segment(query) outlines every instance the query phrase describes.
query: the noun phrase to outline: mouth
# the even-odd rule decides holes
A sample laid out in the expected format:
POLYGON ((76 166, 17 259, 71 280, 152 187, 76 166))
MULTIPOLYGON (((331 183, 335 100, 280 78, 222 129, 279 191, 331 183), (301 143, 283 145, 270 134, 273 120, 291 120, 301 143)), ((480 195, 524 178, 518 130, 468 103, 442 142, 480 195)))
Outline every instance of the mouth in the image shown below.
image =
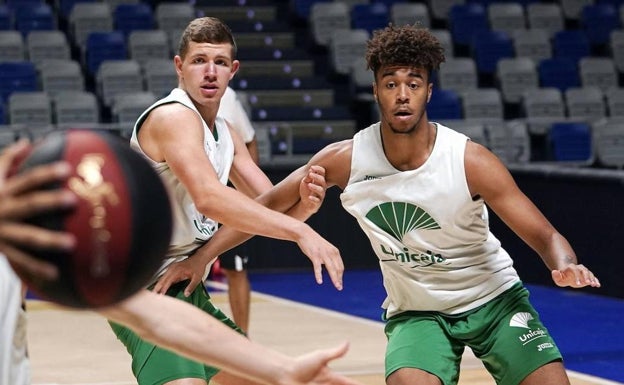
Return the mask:
POLYGON ((398 110, 393 114, 396 118, 401 119, 406 119, 412 116, 413 115, 411 111, 407 110, 398 110))

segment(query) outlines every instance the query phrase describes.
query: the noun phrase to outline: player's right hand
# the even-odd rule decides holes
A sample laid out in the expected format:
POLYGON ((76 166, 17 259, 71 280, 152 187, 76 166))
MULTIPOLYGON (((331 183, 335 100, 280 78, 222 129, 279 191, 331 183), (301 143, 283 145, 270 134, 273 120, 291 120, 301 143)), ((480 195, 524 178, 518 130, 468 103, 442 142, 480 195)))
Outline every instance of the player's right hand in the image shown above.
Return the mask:
POLYGON ((342 290, 343 286, 343 281, 344 265, 339 251, 336 247, 326 240, 308 226, 308 230, 303 237, 297 240, 298 245, 302 251, 311 261, 313 265, 314 273, 317 283, 323 284, 322 273, 322 266, 324 265, 334 285, 338 290, 342 290))
POLYGON ((9 175, 19 159, 23 159, 30 149, 30 144, 25 141, 21 141, 6 148, 0 156, 0 253, 4 254, 17 274, 32 280, 42 279, 49 280, 55 279, 58 275, 58 271, 54 265, 39 260, 21 249, 25 247, 34 250, 71 250, 75 245, 76 240, 71 234, 49 230, 25 223, 24 220, 41 213, 61 208, 69 208, 76 204, 77 198, 71 192, 64 190, 38 190, 44 185, 64 180, 70 175, 71 171, 67 164, 60 162, 36 167, 19 174, 9 175))

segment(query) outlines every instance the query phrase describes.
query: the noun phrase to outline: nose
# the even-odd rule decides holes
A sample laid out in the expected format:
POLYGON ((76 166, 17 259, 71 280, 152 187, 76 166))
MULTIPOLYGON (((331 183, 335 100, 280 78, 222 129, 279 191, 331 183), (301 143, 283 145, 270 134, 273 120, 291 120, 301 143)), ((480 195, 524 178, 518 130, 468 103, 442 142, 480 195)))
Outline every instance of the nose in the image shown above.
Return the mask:
POLYGON ((409 95, 408 88, 407 86, 402 84, 397 89, 397 102, 402 103, 407 103, 409 100, 409 95))
POLYGON ((210 78, 212 78, 216 76, 216 66, 214 62, 208 62, 205 68, 205 77, 210 78))

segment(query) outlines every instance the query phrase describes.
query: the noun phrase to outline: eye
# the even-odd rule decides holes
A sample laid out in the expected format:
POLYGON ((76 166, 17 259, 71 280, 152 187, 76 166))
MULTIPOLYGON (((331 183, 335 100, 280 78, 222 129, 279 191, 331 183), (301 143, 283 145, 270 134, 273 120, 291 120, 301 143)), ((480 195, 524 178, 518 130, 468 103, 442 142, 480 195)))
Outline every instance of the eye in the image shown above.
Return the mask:
POLYGON ((386 88, 391 89, 392 89, 396 88, 396 84, 394 82, 390 82, 386 84, 386 88))
POLYGON ((409 85, 410 89, 414 90, 418 88, 420 86, 416 83, 410 83, 409 85))

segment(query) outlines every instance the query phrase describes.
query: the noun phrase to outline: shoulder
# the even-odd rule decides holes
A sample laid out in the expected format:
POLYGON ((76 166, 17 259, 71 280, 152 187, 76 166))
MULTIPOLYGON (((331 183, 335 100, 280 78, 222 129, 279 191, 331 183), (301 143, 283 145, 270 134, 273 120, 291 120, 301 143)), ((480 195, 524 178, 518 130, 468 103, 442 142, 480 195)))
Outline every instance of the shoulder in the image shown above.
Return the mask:
POLYGON ((169 127, 176 127, 182 124, 192 122, 200 122, 200 116, 193 110, 179 102, 171 102, 155 106, 149 113, 145 120, 145 125, 151 125, 169 127))

